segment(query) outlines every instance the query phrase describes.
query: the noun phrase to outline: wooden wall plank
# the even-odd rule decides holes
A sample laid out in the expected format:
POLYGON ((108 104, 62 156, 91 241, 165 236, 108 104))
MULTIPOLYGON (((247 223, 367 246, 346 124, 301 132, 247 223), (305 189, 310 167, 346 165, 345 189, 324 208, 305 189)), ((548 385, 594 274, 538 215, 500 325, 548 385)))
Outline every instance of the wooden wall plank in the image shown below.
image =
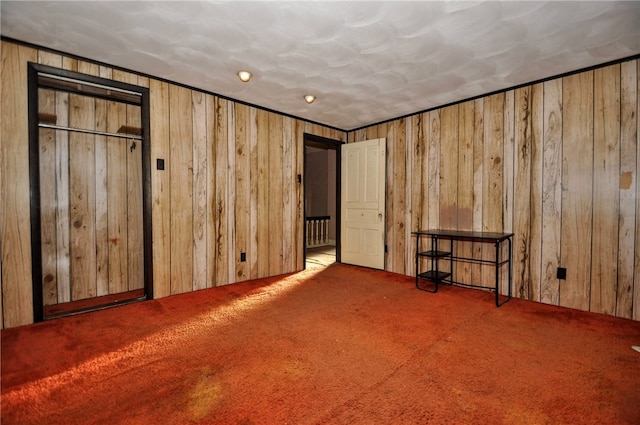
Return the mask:
MULTIPOLYGON (((474 136, 475 104, 472 100, 459 105, 458 127, 457 184, 457 228, 460 230, 465 230, 469 231, 473 229, 473 201, 474 195, 473 191, 474 185, 474 136)), ((457 262, 455 272, 456 280, 463 282, 471 282, 471 264, 467 262, 457 262)), ((456 251, 459 256, 471 258, 473 254, 471 243, 458 243, 456 251)))
POLYGON ((304 179, 304 159, 305 154, 304 143, 304 122, 295 119, 293 131, 295 142, 295 151, 294 155, 295 161, 295 171, 296 179, 300 176, 300 181, 296 180, 295 187, 295 204, 293 212, 293 217, 295 228, 294 236, 296 259, 296 270, 302 270, 305 266, 304 262, 305 258, 304 253, 305 246, 304 235, 304 230, 306 225, 304 214, 304 187, 303 183, 304 179))
MULTIPOLYGON (((127 158, 129 145, 127 139, 108 137, 107 142, 107 184, 108 190, 107 201, 109 208, 107 217, 108 243, 109 293, 117 293, 127 291, 129 287, 128 212, 127 158)), ((115 133, 126 121, 126 105, 119 102, 109 101, 107 105, 107 131, 115 133)))
POLYGON ((99 67, 98 65, 90 62, 79 60, 77 63, 77 71, 80 73, 89 75, 94 76, 99 76, 99 71, 100 73, 99 67))
MULTIPOLYGON (((433 135, 431 130, 432 126, 432 119, 429 112, 424 112, 421 116, 422 125, 421 126, 422 138, 421 154, 422 158, 421 164, 420 193, 422 209, 419 213, 420 217, 420 229, 425 230, 437 227, 437 223, 431 222, 432 214, 435 208, 430 208, 432 202, 436 202, 431 197, 434 193, 431 182, 433 178, 432 173, 439 171, 439 163, 437 160, 437 152, 432 145, 432 141, 433 135)), ((419 270, 424 270, 428 262, 428 258, 421 258, 418 267, 419 270)), ((414 244, 413 253, 416 249, 421 250, 425 248, 422 244, 420 247, 415 247, 416 240, 414 239, 414 244)), ((439 123, 438 130, 436 134, 439 138, 439 123)), ((416 270, 413 270, 414 275, 416 270)))
MULTIPOLYGON (((96 236, 97 245, 96 247, 97 257, 97 288, 98 296, 109 294, 109 257, 108 222, 108 157, 107 138, 97 134, 96 139, 96 236)), ((96 129, 99 131, 107 131, 108 109, 108 104, 106 100, 102 99, 96 99, 96 129)), ((112 75, 112 69, 105 66, 99 66, 98 74, 102 78, 111 79, 112 75)))
POLYGON ((407 148, 406 119, 402 118, 395 122, 393 133, 395 138, 387 142, 393 152, 393 176, 392 180, 393 202, 391 211, 393 224, 390 230, 393 235, 393 242, 388 249, 391 254, 391 267, 387 267, 388 270, 402 274, 406 274, 405 263, 407 244, 405 230, 407 204, 406 195, 406 188, 409 183, 407 180, 407 171, 406 154, 407 148))
POLYGON ((137 85, 138 81, 138 76, 135 74, 119 69, 112 69, 112 78, 113 80, 130 84, 137 85))
MULTIPOLYGON (((618 233, 618 274, 616 308, 616 316, 631 319, 633 315, 634 261, 635 251, 639 249, 635 244, 634 237, 638 231, 635 221, 635 212, 636 188, 638 184, 638 162, 637 158, 638 144, 637 126, 638 102, 638 87, 637 60, 621 63, 620 120, 620 170, 619 181, 620 217, 618 233)), ((640 286, 640 280, 635 284, 640 286)), ((640 276, 639 272, 636 276, 640 276)))
POLYGON ((516 95, 515 90, 510 90, 505 93, 504 122, 504 138, 503 159, 504 163, 503 172, 503 191, 504 195, 503 204, 503 228, 505 232, 510 232, 513 230, 514 214, 514 209, 515 163, 515 128, 516 122, 515 118, 516 100, 516 95))
POLYGON ((26 112, 28 108, 26 62, 34 62, 38 59, 36 50, 0 40, 0 54, 2 66, 0 70, 1 91, 0 102, 2 117, 0 124, 2 135, 0 148, 2 172, 2 186, 0 195, 2 199, 1 229, 2 247, 2 285, 4 327, 12 327, 31 323, 33 319, 30 218, 24 211, 29 211, 29 180, 25 170, 29 170, 28 137, 28 118, 26 112))
POLYGON ((235 274, 236 270, 236 263, 239 262, 239 252, 236 248, 236 227, 235 223, 236 197, 236 178, 235 173, 236 167, 235 162, 236 158, 235 137, 235 110, 236 104, 233 102, 227 102, 227 156, 226 160, 227 168, 227 191, 226 195, 227 199, 227 221, 228 267, 227 283, 234 283, 236 280, 235 274))
POLYGON ((427 185, 428 189, 428 220, 430 228, 438 228, 440 225, 439 215, 440 211, 439 205, 440 175, 440 111, 429 111, 429 135, 427 147, 429 168, 428 173, 427 185))
POLYGON ((420 179, 420 203, 421 207, 420 216, 420 228, 424 230, 433 227, 429 221, 429 210, 428 206, 430 201, 429 198, 429 184, 430 172, 429 151, 431 132, 431 125, 429 113, 424 113, 420 114, 421 128, 420 132, 422 140, 421 153, 421 171, 422 175, 420 179))
POLYGON ((528 300, 540 301, 541 285, 542 249, 542 204, 543 166, 542 131, 544 123, 544 89, 542 84, 536 84, 532 86, 532 122, 531 183, 532 187, 531 191, 530 208, 532 212, 531 217, 530 230, 530 258, 529 275, 531 291, 528 300))
POLYGON ((145 76, 139 75, 138 76, 137 75, 138 79, 137 85, 141 86, 142 87, 149 88, 150 86, 150 78, 145 76))
POLYGON ((171 159, 169 125, 170 106, 169 101, 169 84, 153 79, 149 81, 150 95, 150 117, 151 151, 152 163, 159 159, 164 161, 165 170, 155 170, 151 173, 152 201, 153 276, 154 298, 162 298, 171 294, 170 284, 171 280, 171 260, 170 193, 170 177, 169 170, 171 159))
MULTIPOLYGON (((509 90, 505 92, 504 105, 503 130, 504 145, 503 148, 503 170, 502 174, 503 182, 503 231, 508 232, 513 232, 514 214, 514 187, 515 183, 514 179, 515 171, 515 118, 515 90, 509 90)), ((500 287, 502 293, 508 293, 508 275, 506 267, 502 267, 500 271, 500 287)), ((508 255, 508 247, 504 243, 500 255, 503 256, 508 255)))
POLYGON ((60 68, 62 68, 63 64, 63 57, 59 54, 41 50, 37 50, 37 62, 40 64, 60 68))
MULTIPOLYGON (((483 188, 482 192, 483 198, 482 227, 483 231, 499 232, 503 230, 504 219, 503 214, 503 171, 504 163, 503 158, 505 93, 485 97, 484 108, 484 145, 483 188)), ((482 244, 482 258, 490 260, 495 259, 495 248, 489 244, 482 244)), ((495 286, 495 276, 493 271, 483 270, 483 285, 488 287, 495 286)), ((504 293, 504 288, 499 289, 504 293)))
MULTIPOLYGON (((38 137, 39 153, 40 197, 41 254, 43 305, 52 305, 57 304, 57 275, 56 260, 57 256, 56 231, 56 196, 55 177, 56 173, 55 164, 55 145, 56 129, 40 128, 38 137)), ((39 89, 38 94, 38 113, 42 113, 55 115, 55 92, 51 90, 39 89)))
POLYGON ((485 164, 483 178, 483 231, 502 231, 504 222, 502 202, 503 188, 503 181, 502 176, 503 172, 504 114, 504 106, 505 94, 501 93, 485 98, 484 107, 484 154, 485 164))
POLYGON ((282 241, 283 223, 283 206, 282 199, 283 187, 282 173, 283 159, 283 143, 282 138, 283 116, 270 113, 268 119, 268 127, 269 131, 268 144, 269 166, 268 164, 269 186, 269 192, 268 203, 269 213, 268 228, 269 252, 268 256, 269 262, 269 275, 274 275, 282 272, 283 262, 283 245, 282 241))
MULTIPOLYGON (((127 180, 128 192, 127 196, 128 228, 127 232, 128 240, 128 290, 142 289, 144 285, 144 230, 143 203, 142 146, 141 141, 127 140, 127 180)), ((126 105, 126 125, 136 128, 141 128, 141 107, 133 105, 126 105)))
POLYGON ((215 167, 215 193, 214 197, 215 201, 215 267, 216 273, 215 286, 228 285, 229 271, 228 223, 227 216, 229 213, 227 201, 228 169, 228 101, 224 99, 215 98, 215 121, 216 125, 215 146, 216 150, 215 155, 216 160, 215 167))
POLYGON ((193 279, 192 286, 193 290, 204 289, 208 287, 208 260, 207 242, 208 224, 207 217, 208 206, 207 189, 208 169, 207 128, 206 94, 193 90, 191 102, 192 106, 193 158, 193 279))
MULTIPOLYGON (((113 79, 112 77, 113 73, 113 69, 109 67, 100 65, 102 66, 99 66, 99 76, 102 78, 109 79, 113 79)), ((146 87, 149 87, 148 83, 146 87)))
MULTIPOLYGON (((71 297, 72 301, 95 297, 97 292, 96 283, 95 196, 95 135, 71 132, 70 137, 69 149, 70 191, 71 253, 71 297)), ((72 94, 69 101, 70 112, 69 125, 76 128, 95 129, 95 102, 93 98, 72 94)))
POLYGON ((258 206, 259 184, 258 143, 258 126, 257 117, 258 113, 255 107, 249 108, 248 126, 249 140, 248 144, 249 178, 249 196, 250 208, 248 246, 247 258, 249 262, 249 278, 253 279, 257 278, 259 274, 258 267, 258 206))
POLYGON ((561 264, 567 268, 567 279, 560 286, 560 305, 583 310, 589 310, 590 290, 590 276, 593 202, 592 195, 593 186, 591 178, 593 171, 593 71, 563 77, 563 168, 562 177, 563 195, 562 199, 561 264))
MULTIPOLYGON (((474 195, 473 210, 473 231, 483 231, 483 195, 484 156, 484 98, 474 100, 474 113, 473 170, 473 191, 474 195)), ((483 281, 483 268, 480 264, 474 263, 471 267, 471 282, 477 285, 481 285, 483 281)), ((482 243, 472 243, 473 258, 482 258, 482 243)))
POLYGON ((405 200, 404 229, 404 235, 405 247, 402 253, 403 254, 404 270, 404 275, 411 275, 414 273, 415 263, 411 255, 405 254, 412 251, 414 244, 413 238, 411 234, 414 222, 412 202, 413 198, 413 173, 414 157, 415 151, 413 147, 415 143, 413 139, 413 117, 406 117, 404 129, 406 135, 405 150, 405 162, 406 172, 405 170, 406 180, 404 196, 405 200))
POLYGON ((457 196, 458 180, 457 176, 458 152, 458 105, 442 108, 440 116, 440 133, 439 186, 439 227, 447 229, 457 229, 457 196))
POLYGON ((329 129, 329 138, 333 140, 342 141, 340 142, 345 141, 346 137, 345 133, 339 130, 335 129, 329 129))
POLYGON ((591 270, 590 311, 611 315, 616 311, 618 268, 618 252, 611 247, 618 247, 618 240, 620 164, 620 66, 619 64, 594 70, 593 143, 593 230, 591 262, 591 270))
POLYGON ((559 282, 556 276, 556 272, 561 263, 561 244, 562 170, 562 78, 543 83, 544 98, 543 103, 543 138, 542 205, 541 220, 542 224, 541 237, 542 241, 540 301, 548 304, 559 305, 559 282))
MULTIPOLYGON (((69 131, 56 131, 56 194, 57 198, 56 214, 57 289, 59 303, 71 301, 71 264, 69 207, 70 209, 69 188, 69 131)), ((56 96, 56 111, 58 126, 69 126, 69 93, 58 92, 56 96)))
MULTIPOLYGON (((411 137, 412 143, 408 144, 408 149, 413 150, 412 157, 413 160, 411 178, 411 188, 412 195, 410 200, 412 207, 411 231, 424 230, 427 225, 422 213, 426 210, 426 195, 424 189, 426 187, 422 177, 426 175, 426 165, 425 161, 426 153, 426 144, 424 114, 417 114, 410 120, 411 124, 411 137)), ((414 266, 413 269, 409 268, 410 274, 415 274, 414 266)), ((415 254, 414 240, 411 246, 415 254)))
POLYGON ((519 188, 514 195, 514 208, 515 214, 514 221, 513 268, 515 279, 514 294, 520 298, 529 299, 532 293, 531 284, 530 256, 531 248, 531 228, 532 214, 536 214, 531 209, 532 187, 531 183, 532 171, 532 155, 533 147, 532 120, 533 98, 531 85, 515 90, 515 167, 516 171, 514 186, 519 188))
POLYGON ((264 277, 269 275, 269 227, 264 225, 264 223, 269 223, 269 180, 270 176, 269 169, 269 113, 262 110, 257 110, 257 131, 258 135, 257 154, 258 169, 257 180, 257 221, 258 227, 257 232, 257 246, 258 278, 264 277))
MULTIPOLYGON (((39 152, 40 198, 41 244, 41 253, 43 306, 57 304, 57 272, 56 261, 57 257, 56 230, 56 196, 55 177, 56 173, 55 164, 55 147, 56 129, 39 128, 39 152)), ((55 92, 51 90, 39 89, 38 98, 38 113, 43 113, 55 115, 55 92)))
POLYGON ((77 59, 65 56, 63 56, 63 66, 62 64, 63 69, 71 71, 78 72, 78 63, 79 61, 77 59))
POLYGON ((474 144, 475 104, 472 100, 459 105, 458 149, 457 202, 458 206, 457 215, 457 221, 458 229, 463 230, 473 230, 473 224, 474 172, 473 174, 474 144))
MULTIPOLYGON (((96 172, 95 185, 96 201, 95 199, 96 221, 96 280, 97 296, 101 296, 109 294, 109 260, 108 223, 108 158, 107 137, 102 135, 95 135, 95 168, 96 172)), ((103 132, 107 132, 107 101, 103 99, 95 99, 95 130, 103 132)))
POLYGON ((250 170, 250 148, 249 107, 238 103, 235 107, 235 147, 234 151, 235 159, 235 168, 234 172, 235 178, 235 210, 234 214, 235 240, 235 281, 242 281, 250 278, 250 265, 248 261, 250 249, 250 170), (247 257, 245 260, 241 261, 240 255, 243 251, 247 257))
POLYGON ((216 184, 217 170, 217 126, 216 97, 207 93, 205 96, 206 114, 205 120, 206 130, 206 156, 207 160, 206 181, 206 216, 207 238, 207 276, 206 281, 207 289, 216 286, 217 248, 217 216, 216 193, 217 188, 216 184))
POLYGON ((294 261, 295 263, 294 251, 295 241, 293 240, 294 228, 292 211, 294 204, 293 198, 295 186, 295 179, 293 173, 294 162, 293 153, 294 137, 292 131, 292 119, 284 116, 283 121, 282 139, 283 155, 282 177, 283 189, 282 193, 283 213, 282 221, 283 225, 282 230, 283 256, 283 272, 287 273, 295 271, 294 261))
MULTIPOLYGON (((636 218, 635 246, 634 277, 633 302, 633 320, 640 320, 640 235, 640 151, 640 118, 638 118, 636 113, 637 126, 636 135, 637 148, 636 153, 636 218)), ((636 75, 638 79, 637 82, 637 102, 636 111, 640 113, 640 60, 636 60, 637 66, 637 70, 636 75)))
POLYGON ((366 129, 361 129, 356 131, 355 134, 354 140, 353 140, 349 142, 354 142, 368 140, 367 131, 368 133, 368 128, 364 128, 366 129))
POLYGON ((193 128, 191 100, 191 90, 175 86, 169 86, 169 105, 171 113, 169 119, 170 150, 171 160, 169 165, 170 175, 171 246, 171 295, 192 291, 193 273, 193 128))
MULTIPOLYGON (((439 163, 433 166, 439 166, 439 186, 438 195, 439 215, 439 223, 438 227, 446 229, 457 229, 458 225, 457 221, 458 173, 457 165, 459 161, 458 156, 458 105, 453 105, 448 107, 442 108, 440 114, 440 154, 439 163)), ((449 271, 452 266, 454 271, 453 280, 460 280, 455 271, 455 265, 450 264, 444 265, 440 266, 449 271)), ((453 253, 457 253, 458 247, 464 243, 452 242, 453 253)))

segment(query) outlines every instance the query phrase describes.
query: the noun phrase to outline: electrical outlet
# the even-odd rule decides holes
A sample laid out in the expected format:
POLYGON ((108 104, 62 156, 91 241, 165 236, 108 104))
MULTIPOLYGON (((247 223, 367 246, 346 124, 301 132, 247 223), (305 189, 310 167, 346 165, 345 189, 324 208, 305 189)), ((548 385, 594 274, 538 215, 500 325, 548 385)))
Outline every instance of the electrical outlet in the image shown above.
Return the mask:
POLYGON ((164 170, 165 168, 165 164, 164 159, 158 158, 157 158, 156 162, 156 166, 157 170, 164 170))
POLYGON ((566 276, 567 271, 566 268, 560 267, 558 267, 557 272, 557 279, 564 280, 565 280, 567 275, 566 276))
POLYGON ((245 252, 241 252, 240 255, 240 260, 241 262, 245 262, 246 260, 246 254, 245 252))

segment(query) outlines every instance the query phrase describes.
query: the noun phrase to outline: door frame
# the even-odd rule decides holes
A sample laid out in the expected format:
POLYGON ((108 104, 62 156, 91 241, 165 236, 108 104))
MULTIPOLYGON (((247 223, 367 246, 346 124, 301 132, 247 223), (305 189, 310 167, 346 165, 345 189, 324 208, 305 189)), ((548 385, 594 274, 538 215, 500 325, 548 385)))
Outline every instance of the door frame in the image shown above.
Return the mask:
POLYGON ((341 214, 340 210, 341 204, 341 145, 345 143, 339 140, 331 139, 304 132, 303 137, 304 154, 303 169, 303 220, 302 224, 303 230, 302 235, 303 239, 302 243, 303 251, 303 269, 306 269, 307 244, 306 243, 306 193, 307 147, 313 147, 328 150, 334 150, 336 153, 336 235, 336 262, 341 262, 340 243, 340 224, 341 214))
POLYGON ((121 92, 131 92, 140 96, 142 166, 142 193, 144 284, 144 297, 115 301, 68 313, 70 314, 94 310, 135 301, 153 299, 152 207, 151 188, 150 98, 148 88, 35 63, 28 62, 28 115, 29 143, 30 210, 31 232, 32 278, 34 322, 45 321, 42 280, 41 217, 38 112, 38 88, 43 87, 109 100, 115 100, 126 103, 128 102, 100 92, 88 93, 69 84, 63 89, 56 87, 48 87, 39 82, 39 74, 46 74, 63 79, 82 82, 89 86, 95 86, 114 89, 121 92))

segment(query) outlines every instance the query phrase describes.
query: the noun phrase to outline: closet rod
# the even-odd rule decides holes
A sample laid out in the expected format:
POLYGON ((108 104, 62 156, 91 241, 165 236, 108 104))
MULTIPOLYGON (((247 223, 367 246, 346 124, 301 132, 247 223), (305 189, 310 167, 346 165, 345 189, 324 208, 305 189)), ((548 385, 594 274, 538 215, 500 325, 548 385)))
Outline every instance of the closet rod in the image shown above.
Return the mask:
POLYGON ((38 126, 42 128, 48 128, 58 130, 64 130, 91 134, 112 137, 124 138, 129 139, 142 140, 142 136, 138 135, 130 135, 119 133, 104 132, 100 131, 92 130, 70 127, 56 125, 46 124, 39 123, 38 126))

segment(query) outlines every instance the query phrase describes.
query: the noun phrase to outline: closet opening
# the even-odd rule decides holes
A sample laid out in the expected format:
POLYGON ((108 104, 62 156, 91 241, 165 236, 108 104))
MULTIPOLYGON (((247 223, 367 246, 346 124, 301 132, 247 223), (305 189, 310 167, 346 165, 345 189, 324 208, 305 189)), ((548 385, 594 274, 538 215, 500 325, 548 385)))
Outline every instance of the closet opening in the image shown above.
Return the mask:
POLYGON ((147 88, 42 65, 29 63, 29 138, 30 194, 34 322, 153 298, 151 236, 151 197, 149 115, 149 92, 147 88))

